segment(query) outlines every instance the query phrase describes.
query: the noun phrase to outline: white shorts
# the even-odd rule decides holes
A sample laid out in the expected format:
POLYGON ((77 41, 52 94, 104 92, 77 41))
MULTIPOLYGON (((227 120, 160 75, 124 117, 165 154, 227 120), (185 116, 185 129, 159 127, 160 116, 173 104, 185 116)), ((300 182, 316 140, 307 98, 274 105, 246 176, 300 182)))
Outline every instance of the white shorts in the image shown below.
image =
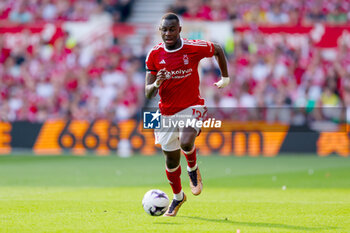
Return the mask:
MULTIPOLYGON (((198 120, 204 121, 206 117, 207 111, 206 106, 202 105, 196 105, 187 108, 175 114, 176 115, 167 116, 161 115, 162 122, 167 123, 162 125, 161 129, 156 129, 154 133, 155 135, 155 144, 161 144, 162 150, 167 151, 174 151, 180 149, 180 137, 183 130, 180 130, 181 126, 177 125, 175 126, 168 122, 190 121, 193 122, 200 121, 198 120), (165 127, 167 124, 168 128, 165 127)), ((195 123, 193 126, 189 126, 193 128, 197 131, 197 136, 200 131, 201 127, 197 127, 195 123)))

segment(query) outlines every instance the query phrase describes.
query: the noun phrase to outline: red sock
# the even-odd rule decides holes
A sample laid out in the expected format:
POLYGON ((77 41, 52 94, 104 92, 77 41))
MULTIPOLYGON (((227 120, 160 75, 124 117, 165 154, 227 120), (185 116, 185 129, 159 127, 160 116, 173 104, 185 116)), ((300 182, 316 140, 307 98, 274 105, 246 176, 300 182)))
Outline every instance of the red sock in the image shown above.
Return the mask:
POLYGON ((185 156, 189 167, 192 168, 196 165, 196 149, 194 146, 193 149, 189 152, 187 152, 183 151, 183 152, 185 156))
POLYGON ((181 182, 181 177, 180 179, 181 171, 181 167, 179 164, 179 166, 176 170, 171 172, 166 169, 166 174, 169 182, 172 188, 174 194, 176 194, 180 193, 182 189, 181 182))

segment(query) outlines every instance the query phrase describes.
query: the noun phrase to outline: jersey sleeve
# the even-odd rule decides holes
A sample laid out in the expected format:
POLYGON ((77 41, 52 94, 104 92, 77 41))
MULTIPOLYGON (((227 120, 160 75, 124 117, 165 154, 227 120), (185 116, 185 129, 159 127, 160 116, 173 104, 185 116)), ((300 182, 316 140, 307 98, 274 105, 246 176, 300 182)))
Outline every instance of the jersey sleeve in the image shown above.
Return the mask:
POLYGON ((214 44, 212 42, 201 40, 195 40, 195 44, 198 46, 194 46, 197 48, 198 52, 199 53, 201 58, 210 57, 212 57, 213 56, 215 51, 214 44))
POLYGON ((151 72, 151 74, 155 75, 157 74, 157 70, 155 66, 154 57, 154 50, 151 50, 148 54, 146 58, 145 64, 146 68, 145 66, 147 72, 151 72))

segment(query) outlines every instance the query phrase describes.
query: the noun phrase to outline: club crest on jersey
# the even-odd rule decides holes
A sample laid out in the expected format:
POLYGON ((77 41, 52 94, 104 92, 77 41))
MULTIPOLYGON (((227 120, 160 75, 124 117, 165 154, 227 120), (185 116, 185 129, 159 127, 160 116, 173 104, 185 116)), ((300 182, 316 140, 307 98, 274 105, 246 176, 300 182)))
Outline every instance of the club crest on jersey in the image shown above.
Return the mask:
POLYGON ((188 65, 189 63, 189 59, 187 54, 183 55, 183 57, 184 65, 188 65))

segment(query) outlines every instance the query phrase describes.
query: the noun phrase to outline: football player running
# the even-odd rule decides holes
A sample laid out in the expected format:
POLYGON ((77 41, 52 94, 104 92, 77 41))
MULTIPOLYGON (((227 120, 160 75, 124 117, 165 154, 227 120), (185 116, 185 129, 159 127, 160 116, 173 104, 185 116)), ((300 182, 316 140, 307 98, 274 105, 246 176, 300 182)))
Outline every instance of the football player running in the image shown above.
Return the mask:
MULTIPOLYGON (((199 87, 200 81, 198 71, 198 67, 199 63, 202 58, 215 56, 221 72, 221 80, 214 84, 219 88, 223 88, 229 84, 230 80, 228 74, 226 57, 220 45, 208 41, 198 40, 188 40, 180 37, 181 28, 179 19, 177 15, 172 13, 167 13, 162 17, 159 29, 163 42, 153 47, 146 59, 146 71, 145 94, 147 98, 152 98, 159 92, 160 100, 159 107, 162 118, 179 119, 183 116, 191 115, 191 119, 200 120, 204 119, 207 111, 204 100, 200 95, 199 87)), ((166 160, 166 174, 174 194, 174 198, 169 206, 165 216, 175 216, 181 206, 186 200, 186 196, 183 191, 180 178, 181 172, 180 159, 182 151, 186 158, 188 164, 187 169, 190 181, 191 192, 195 195, 199 195, 203 188, 201 175, 197 164, 195 140, 200 131, 200 128, 190 126, 181 128, 177 126, 168 131, 162 130, 156 130, 155 133, 156 144, 160 144, 166 160)))

